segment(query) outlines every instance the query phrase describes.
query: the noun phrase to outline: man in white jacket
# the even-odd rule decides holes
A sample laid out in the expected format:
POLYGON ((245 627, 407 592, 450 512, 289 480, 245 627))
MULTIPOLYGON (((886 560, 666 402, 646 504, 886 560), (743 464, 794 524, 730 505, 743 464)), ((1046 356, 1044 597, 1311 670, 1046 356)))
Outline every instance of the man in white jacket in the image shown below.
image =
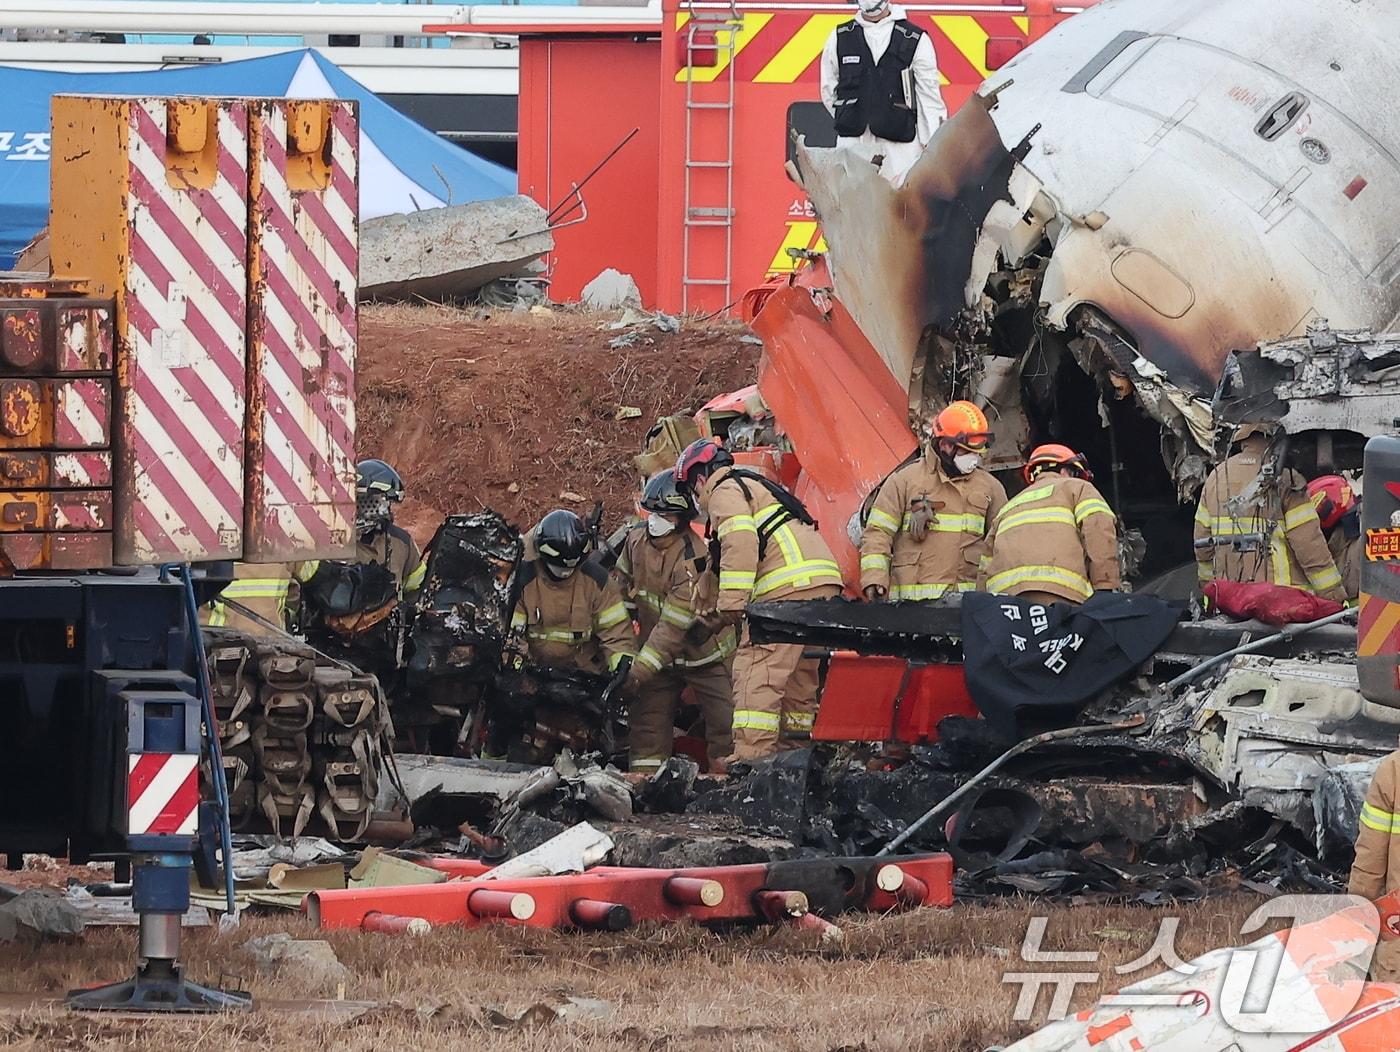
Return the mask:
POLYGON ((858 0, 858 17, 837 27, 824 46, 821 68, 821 100, 835 119, 839 146, 860 145, 872 158, 881 157, 880 174, 898 187, 948 113, 941 96, 935 52, 930 36, 907 19, 905 9, 886 0, 858 0))

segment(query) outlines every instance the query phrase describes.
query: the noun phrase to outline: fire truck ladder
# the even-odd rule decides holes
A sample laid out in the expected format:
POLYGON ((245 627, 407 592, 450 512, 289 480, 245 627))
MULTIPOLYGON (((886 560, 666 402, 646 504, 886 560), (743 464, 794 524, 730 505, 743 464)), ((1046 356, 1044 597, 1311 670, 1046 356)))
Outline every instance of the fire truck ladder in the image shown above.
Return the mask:
POLYGON ((685 144, 682 309, 689 312, 693 290, 706 286, 721 289, 725 306, 731 298, 734 206, 735 56, 743 19, 734 0, 726 7, 699 8, 687 1, 681 8, 690 15, 686 30, 685 144), (722 274, 694 272, 693 233, 708 228, 721 230, 724 242, 722 274), (701 158, 696 156, 696 121, 705 110, 724 114, 725 125, 723 156, 701 158), (722 99, 707 93, 703 102, 695 97, 697 55, 704 53, 703 68, 724 64, 719 79, 723 81, 722 99), (724 186, 722 201, 698 203, 695 182, 696 173, 707 170, 723 172, 724 186))

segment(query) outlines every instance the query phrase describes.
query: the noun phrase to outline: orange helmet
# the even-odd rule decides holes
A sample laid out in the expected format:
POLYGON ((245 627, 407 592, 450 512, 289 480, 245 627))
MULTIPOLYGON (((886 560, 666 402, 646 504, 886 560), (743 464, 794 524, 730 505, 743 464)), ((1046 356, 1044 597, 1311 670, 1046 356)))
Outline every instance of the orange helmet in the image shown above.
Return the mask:
POLYGON ((971 452, 983 453, 989 448, 994 438, 985 415, 982 410, 970 401, 960 400, 949 404, 934 417, 932 424, 932 433, 935 439, 945 439, 957 446, 971 452))
POLYGON ((1023 470, 1023 476, 1028 484, 1046 470, 1068 469, 1079 477, 1092 481, 1093 476, 1083 456, 1062 444, 1049 443, 1036 447, 1031 453, 1023 470))
POLYGON ((1338 475, 1325 475, 1308 482, 1307 489, 1323 529, 1331 529, 1349 512, 1356 507, 1357 502, 1354 491, 1346 479, 1338 475))

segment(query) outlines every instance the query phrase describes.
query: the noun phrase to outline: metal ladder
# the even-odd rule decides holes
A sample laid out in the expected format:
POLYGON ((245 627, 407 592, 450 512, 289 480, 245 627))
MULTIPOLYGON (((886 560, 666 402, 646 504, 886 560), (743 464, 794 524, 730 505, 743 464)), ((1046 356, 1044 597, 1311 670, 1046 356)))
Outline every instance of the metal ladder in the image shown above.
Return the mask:
POLYGON ((680 9, 690 15, 686 25, 684 204, 682 248, 682 309, 685 314, 690 310, 692 290, 702 287, 716 287, 722 289, 724 305, 730 304, 732 279, 733 229, 734 216, 735 56, 738 33, 742 30, 742 18, 735 0, 730 0, 728 7, 697 8, 691 0, 687 0, 680 9), (724 98, 720 100, 697 101, 695 93, 694 71, 696 50, 712 50, 708 42, 697 48, 697 37, 713 35, 716 64, 723 62, 724 98), (693 271, 693 231, 714 228, 724 231, 723 275, 697 274, 693 271), (695 156, 695 125, 697 116, 707 111, 722 111, 726 127, 723 157, 699 158, 695 156), (704 170, 721 170, 725 176, 722 203, 697 203, 694 182, 695 173, 704 170))

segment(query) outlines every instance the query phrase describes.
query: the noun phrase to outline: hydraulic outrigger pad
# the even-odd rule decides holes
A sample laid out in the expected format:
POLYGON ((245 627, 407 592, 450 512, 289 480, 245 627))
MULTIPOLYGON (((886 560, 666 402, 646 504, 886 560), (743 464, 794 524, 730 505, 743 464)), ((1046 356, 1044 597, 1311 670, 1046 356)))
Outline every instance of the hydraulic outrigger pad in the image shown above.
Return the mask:
POLYGON ((182 978, 180 965, 175 960, 158 958, 143 961, 131 979, 97 987, 69 991, 66 1000, 67 1006, 75 1010, 186 1013, 204 1013, 252 1008, 252 993, 227 991, 204 986, 182 978))

